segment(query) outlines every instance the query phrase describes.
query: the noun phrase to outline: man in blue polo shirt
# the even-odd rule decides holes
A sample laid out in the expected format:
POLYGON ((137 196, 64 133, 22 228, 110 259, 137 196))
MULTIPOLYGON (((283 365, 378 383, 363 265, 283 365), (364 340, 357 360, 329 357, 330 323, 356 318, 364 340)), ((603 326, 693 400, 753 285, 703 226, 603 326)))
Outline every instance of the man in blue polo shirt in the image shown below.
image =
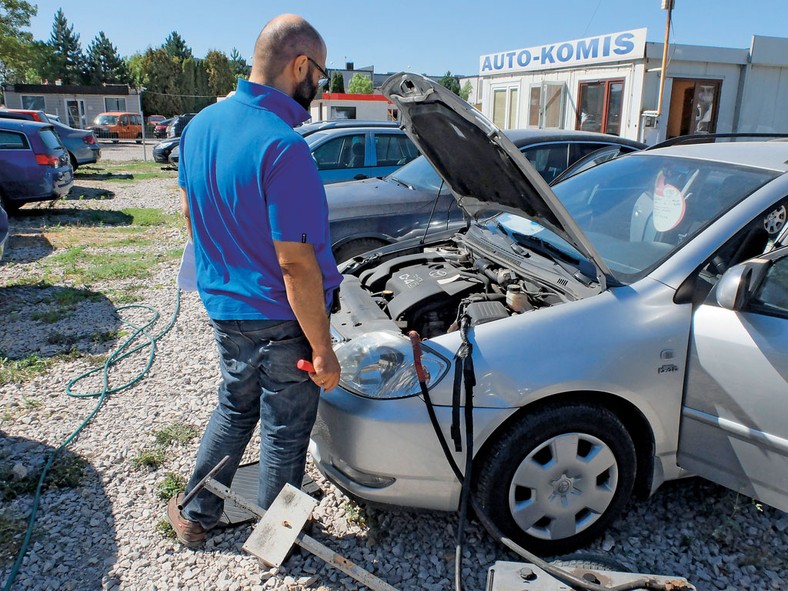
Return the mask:
MULTIPOLYGON (((321 36, 307 21, 295 15, 281 15, 266 24, 257 40, 249 82, 240 78, 235 95, 202 111, 189 124, 182 135, 179 179, 184 213, 194 245, 197 289, 213 326, 220 359, 221 380, 217 404, 203 437, 187 493, 227 454, 231 461, 214 478, 229 486, 259 419, 261 431, 259 505, 266 509, 287 482, 300 488, 311 429, 316 416, 320 387, 330 390, 338 384, 340 368, 330 342, 328 314, 334 292, 341 281, 330 247, 327 203, 325 193, 306 142, 292 128, 310 118, 307 110, 325 75, 326 46, 321 36), (311 360, 315 372, 309 374, 296 368, 298 359, 311 360)), ((179 512, 182 496, 171 498, 167 515, 180 541, 191 548, 200 545, 222 516, 223 500, 204 489, 179 512)))

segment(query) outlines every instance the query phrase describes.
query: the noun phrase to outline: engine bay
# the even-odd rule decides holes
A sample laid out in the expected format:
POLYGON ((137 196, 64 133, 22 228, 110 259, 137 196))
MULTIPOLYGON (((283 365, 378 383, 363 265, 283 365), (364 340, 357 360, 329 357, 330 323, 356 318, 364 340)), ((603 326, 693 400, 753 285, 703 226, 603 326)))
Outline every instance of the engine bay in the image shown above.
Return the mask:
POLYGON ((462 313, 469 315, 472 326, 576 299, 569 292, 528 277, 522 266, 502 264, 476 254, 462 242, 458 242, 412 254, 389 258, 357 274, 362 289, 369 295, 380 310, 404 332, 415 330, 423 337, 429 338, 457 330, 462 313))

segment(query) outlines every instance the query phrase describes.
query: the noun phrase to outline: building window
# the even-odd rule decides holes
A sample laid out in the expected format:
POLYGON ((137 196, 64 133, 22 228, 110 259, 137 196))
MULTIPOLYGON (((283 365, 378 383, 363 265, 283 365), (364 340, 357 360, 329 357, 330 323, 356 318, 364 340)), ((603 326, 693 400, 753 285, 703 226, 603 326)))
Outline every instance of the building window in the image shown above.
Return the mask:
POLYGON ((540 85, 531 87, 529 105, 529 126, 544 128, 563 128, 564 114, 564 107, 566 99, 565 85, 561 83, 545 83, 540 85))
POLYGON ((624 80, 603 80, 602 81, 584 82, 579 85, 579 106, 576 116, 576 129, 606 133, 614 135, 620 135, 623 106, 623 100, 624 80))
POLYGON ((44 96, 25 96, 24 94, 21 98, 22 105, 22 109, 29 110, 38 110, 45 111, 45 103, 44 96))
POLYGON ((121 112, 126 111, 126 98, 106 97, 104 98, 105 106, 105 111, 110 112, 121 112))
POLYGON ((517 87, 509 87, 511 88, 493 89, 493 122, 499 129, 511 129, 516 127, 517 123, 519 92, 517 87))
POLYGON ((719 100, 722 81, 717 80, 673 79, 672 84, 668 122, 667 137, 700 133, 716 133, 716 128, 719 100))
POLYGON ((340 106, 330 106, 330 120, 335 120, 356 119, 356 107, 340 106))

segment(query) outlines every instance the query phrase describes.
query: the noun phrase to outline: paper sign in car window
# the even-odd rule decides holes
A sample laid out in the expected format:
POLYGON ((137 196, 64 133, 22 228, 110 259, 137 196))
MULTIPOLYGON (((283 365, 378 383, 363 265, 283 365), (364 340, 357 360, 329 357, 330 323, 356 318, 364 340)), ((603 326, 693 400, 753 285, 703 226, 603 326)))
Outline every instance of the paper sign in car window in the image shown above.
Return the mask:
POLYGON ((666 183, 664 175, 660 174, 655 185, 654 194, 653 211, 652 218, 654 227, 657 232, 666 232, 676 227, 682 220, 685 214, 686 209, 684 197, 679 189, 673 185, 666 183))

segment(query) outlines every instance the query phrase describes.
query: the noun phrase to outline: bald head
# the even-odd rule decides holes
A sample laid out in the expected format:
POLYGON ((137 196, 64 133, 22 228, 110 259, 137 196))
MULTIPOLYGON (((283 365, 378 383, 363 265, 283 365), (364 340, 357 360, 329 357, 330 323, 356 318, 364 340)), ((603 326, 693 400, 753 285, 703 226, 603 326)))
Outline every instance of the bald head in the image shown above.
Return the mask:
POLYGON ((324 41, 315 28, 300 16, 292 14, 285 14, 274 18, 265 25, 258 38, 255 46, 251 76, 251 80, 266 83, 277 79, 292 60, 300 55, 306 55, 314 59, 324 58, 326 49, 324 41))

